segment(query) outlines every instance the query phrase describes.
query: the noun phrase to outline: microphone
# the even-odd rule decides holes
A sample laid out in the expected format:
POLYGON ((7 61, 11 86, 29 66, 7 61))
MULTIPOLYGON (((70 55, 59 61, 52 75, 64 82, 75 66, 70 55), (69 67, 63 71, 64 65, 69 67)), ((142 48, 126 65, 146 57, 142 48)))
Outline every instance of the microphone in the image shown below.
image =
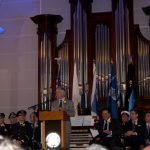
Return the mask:
POLYGON ((28 107, 28 110, 32 109, 36 109, 37 106, 38 108, 38 104, 28 107))

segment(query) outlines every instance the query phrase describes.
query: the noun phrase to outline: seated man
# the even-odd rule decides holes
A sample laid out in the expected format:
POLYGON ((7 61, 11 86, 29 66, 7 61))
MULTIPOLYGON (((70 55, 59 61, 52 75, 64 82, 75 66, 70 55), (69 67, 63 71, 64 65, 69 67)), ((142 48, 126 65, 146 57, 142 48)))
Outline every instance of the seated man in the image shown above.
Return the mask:
POLYGON ((125 145, 131 149, 132 150, 139 150, 140 148, 144 143, 143 137, 142 134, 143 134, 142 131, 142 123, 138 118, 138 114, 137 110, 133 109, 135 110, 131 110, 130 114, 130 118, 131 118, 127 124, 126 126, 125 137, 125 145))
POLYGON ((121 128, 120 123, 116 120, 111 118, 111 115, 108 109, 106 108, 102 110, 102 120, 100 120, 97 126, 98 132, 99 130, 99 135, 95 137, 93 142, 97 144, 100 144, 106 146, 108 149, 113 150, 114 150, 116 146, 120 144, 121 128))
POLYGON ((32 112, 30 115, 30 120, 32 131, 32 149, 36 149, 37 150, 41 149, 42 145, 41 144, 41 124, 39 120, 38 119, 38 113, 36 112, 32 112))
POLYGON ((0 135, 0 150, 23 150, 21 147, 16 144, 13 143, 13 141, 11 141, 8 139, 7 139, 0 135))
POLYGON ((125 147, 124 148, 126 147, 125 142, 125 137, 126 127, 130 117, 130 113, 127 111, 122 111, 121 114, 121 147, 125 147))
POLYGON ((145 115, 145 119, 144 117, 145 120, 142 126, 142 132, 143 134, 142 135, 145 143, 142 145, 145 146, 150 145, 150 112, 146 112, 145 115))
POLYGON ((0 113, 0 135, 5 137, 9 136, 9 125, 5 123, 5 114, 4 113, 0 113))
POLYGON ((27 114, 25 110, 21 110, 17 112, 17 117, 18 121, 13 127, 11 133, 11 139, 16 143, 27 150, 31 148, 30 147, 32 146, 32 131, 31 124, 27 121, 26 120, 26 114, 27 114))

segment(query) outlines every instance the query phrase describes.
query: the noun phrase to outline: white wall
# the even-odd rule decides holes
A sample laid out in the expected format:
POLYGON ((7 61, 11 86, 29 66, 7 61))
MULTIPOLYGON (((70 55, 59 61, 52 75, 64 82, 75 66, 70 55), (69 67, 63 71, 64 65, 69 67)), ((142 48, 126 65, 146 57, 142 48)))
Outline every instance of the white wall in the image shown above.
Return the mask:
POLYGON ((70 29, 70 21, 67 19, 70 18, 70 13, 68 0, 9 0, 0 0, 0 26, 4 27, 6 31, 2 34, 0 34, 0 112, 5 112, 6 116, 12 111, 17 111, 20 109, 26 109, 30 106, 37 104, 38 91, 38 59, 37 54, 38 46, 38 40, 37 36, 36 31, 37 26, 31 21, 30 17, 41 13, 44 14, 56 14, 60 15, 64 18, 62 22, 59 26, 58 44, 61 42, 65 34, 66 29, 70 29))

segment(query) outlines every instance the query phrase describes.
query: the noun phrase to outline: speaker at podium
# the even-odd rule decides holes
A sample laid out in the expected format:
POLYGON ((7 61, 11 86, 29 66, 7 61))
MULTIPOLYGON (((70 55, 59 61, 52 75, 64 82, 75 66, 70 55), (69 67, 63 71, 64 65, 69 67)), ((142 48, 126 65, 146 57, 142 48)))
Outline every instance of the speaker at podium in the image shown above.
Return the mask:
POLYGON ((67 145, 67 140, 66 142, 67 135, 66 128, 67 130, 66 123, 69 119, 69 118, 66 112, 64 111, 39 111, 39 121, 43 122, 41 124, 41 139, 42 147, 45 148, 47 147, 46 142, 46 138, 49 133, 55 132, 59 134, 60 138, 60 143, 59 148, 68 148, 67 145))

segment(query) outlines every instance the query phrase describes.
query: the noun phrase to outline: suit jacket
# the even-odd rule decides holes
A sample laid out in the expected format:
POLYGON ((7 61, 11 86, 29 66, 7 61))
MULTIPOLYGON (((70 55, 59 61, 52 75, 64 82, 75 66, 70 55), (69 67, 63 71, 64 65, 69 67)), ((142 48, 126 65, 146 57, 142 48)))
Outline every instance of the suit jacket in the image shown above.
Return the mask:
POLYGON ((126 132, 129 131, 133 131, 137 133, 137 135, 133 135, 129 136, 128 135, 125 139, 126 146, 127 145, 133 148, 137 149, 141 146, 139 145, 142 145, 144 144, 143 133, 142 125, 143 123, 142 122, 138 120, 135 126, 134 127, 133 129, 133 124, 131 119, 127 124, 126 127, 126 132))
MULTIPOLYGON (((137 135, 140 136, 143 134, 142 131, 142 122, 138 120, 137 119, 137 123, 134 128, 134 132, 137 132, 137 135)), ((127 124, 126 123, 126 127, 125 132, 129 131, 133 131, 133 125, 132 120, 129 120, 127 124)))
POLYGON ((9 125, 8 124, 4 124, 1 126, 0 124, 0 135, 4 136, 8 136, 10 131, 9 130, 9 125))
MULTIPOLYGON (((66 110, 67 115, 70 117, 74 117, 75 115, 75 111, 74 107, 73 102, 72 100, 65 99, 63 102, 63 104, 62 109, 63 107, 65 112, 66 110)), ((53 101, 51 106, 53 109, 54 107, 56 111, 59 111, 60 107, 59 106, 59 100, 54 100, 56 101, 53 101)))
POLYGON ((109 123, 109 130, 112 131, 112 134, 109 138, 108 134, 104 133, 103 130, 104 124, 104 120, 100 121, 98 124, 97 128, 99 132, 99 135, 96 137, 100 137, 100 144, 107 146, 109 147, 107 148, 113 148, 113 146, 121 145, 120 144, 121 130, 121 126, 118 120, 114 119, 111 119, 109 123))
POLYGON ((28 121, 23 122, 25 123, 20 123, 18 122, 12 126, 11 133, 11 139, 15 139, 21 141, 22 143, 22 147, 26 148, 32 146, 32 132, 33 134, 32 130, 31 125, 28 121))
MULTIPOLYGON (((112 132, 112 137, 117 137, 121 135, 121 127, 119 122, 117 121, 119 120, 113 119, 112 118, 109 124, 109 130, 113 131, 112 132)), ((98 124, 98 129, 100 137, 103 138, 107 136, 107 134, 103 132, 104 119, 102 122, 101 120, 98 124)))
MULTIPOLYGON (((148 131, 146 122, 145 121, 142 125, 142 132, 143 134, 142 135, 144 143, 147 139, 150 140, 150 131, 148 131)), ((146 143, 145 144, 146 146, 146 143)))

